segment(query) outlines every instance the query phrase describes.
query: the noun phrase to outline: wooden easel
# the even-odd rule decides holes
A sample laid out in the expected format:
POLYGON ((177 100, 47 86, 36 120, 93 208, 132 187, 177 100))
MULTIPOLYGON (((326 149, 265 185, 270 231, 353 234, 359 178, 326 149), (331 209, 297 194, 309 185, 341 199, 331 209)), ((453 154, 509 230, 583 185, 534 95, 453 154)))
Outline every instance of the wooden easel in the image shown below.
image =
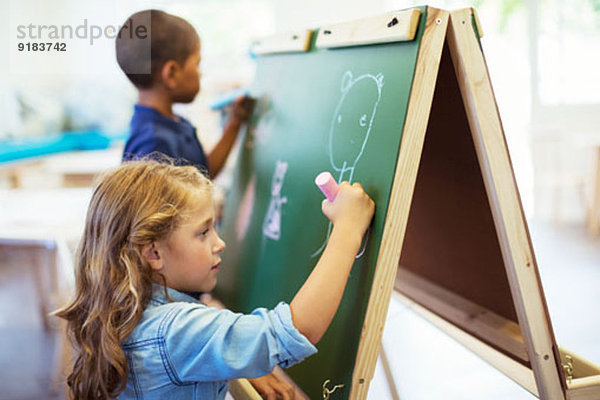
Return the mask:
MULTIPOLYGON (((438 326, 535 395, 547 400, 584 399, 600 399, 600 368, 559 348, 556 344, 522 207, 491 83, 479 41, 481 30, 474 10, 469 8, 450 12, 428 7, 426 27, 421 41, 395 173, 394 181, 379 254, 352 379, 349 399, 366 399, 378 356, 386 314, 392 293, 402 301, 438 326), (482 184, 477 196, 485 196, 482 202, 487 208, 498 256, 495 260, 506 280, 506 291, 499 290, 496 298, 490 297, 483 300, 500 302, 506 313, 470 300, 450 284, 446 287, 419 274, 421 266, 408 267, 404 264, 415 260, 410 240, 405 240, 407 234, 419 234, 410 223, 414 195, 422 178, 420 170, 429 168, 424 150, 427 137, 436 128, 430 119, 436 91, 442 71, 450 72, 457 84, 456 102, 467 117, 456 126, 451 118, 446 132, 452 143, 454 136, 468 135, 475 167, 468 171, 465 179, 480 179, 482 184)), ((470 279, 467 272, 460 270, 457 275, 461 279, 470 279)), ((457 227, 457 235, 462 234, 461 227, 457 227)))

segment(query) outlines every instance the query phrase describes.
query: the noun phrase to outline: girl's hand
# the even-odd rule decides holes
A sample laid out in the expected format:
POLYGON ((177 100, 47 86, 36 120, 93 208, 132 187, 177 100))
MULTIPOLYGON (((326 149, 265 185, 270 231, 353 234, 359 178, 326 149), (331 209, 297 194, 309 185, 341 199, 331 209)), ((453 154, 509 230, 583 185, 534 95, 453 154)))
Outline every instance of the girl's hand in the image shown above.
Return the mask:
POLYGON ((357 232, 361 239, 370 224, 374 213, 374 201, 368 196, 359 183, 355 183, 351 185, 347 182, 341 182, 338 193, 333 203, 326 199, 322 203, 322 211, 336 227, 341 227, 349 232, 357 232))

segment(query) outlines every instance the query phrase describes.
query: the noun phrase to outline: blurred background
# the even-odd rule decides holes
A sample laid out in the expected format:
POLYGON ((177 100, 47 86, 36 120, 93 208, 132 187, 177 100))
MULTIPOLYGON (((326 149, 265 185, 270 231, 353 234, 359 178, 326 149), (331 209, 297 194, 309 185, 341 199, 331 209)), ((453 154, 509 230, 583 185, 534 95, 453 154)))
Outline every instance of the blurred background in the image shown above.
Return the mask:
MULTIPOLYGON (((73 24, 121 25, 132 12, 154 7, 185 18, 194 25, 202 39, 202 90, 193 103, 177 106, 175 111, 195 124, 203 146, 209 151, 220 136, 220 116, 208 106, 219 94, 251 84, 255 67, 248 50, 253 39, 276 33, 337 22, 424 4, 416 1, 368 0, 294 1, 286 0, 97 0, 21 1, 11 0, 0 3, 1 36, 0 95, 0 223, 0 311, 0 383, 0 399, 59 398, 63 393, 53 382, 60 345, 55 337, 55 322, 39 317, 57 299, 37 296, 48 288, 64 284, 59 267, 58 277, 45 277, 46 263, 67 263, 76 242, 77 222, 85 210, 91 179, 98 171, 118 163, 137 95, 117 65, 114 53, 114 41, 103 38, 84 49, 76 40, 68 42, 68 54, 24 54, 17 51, 16 25, 37 24, 73 24), (59 246, 47 233, 61 231, 59 246), (19 353, 25 361, 14 364, 19 353), (46 261, 47 254, 59 258, 46 261)), ((495 0, 455 1, 429 1, 429 5, 449 9, 476 6, 484 33, 482 42, 524 207, 530 227, 557 341, 599 364, 600 292, 600 0, 495 0)), ((398 304, 391 304, 384 340, 401 399, 530 399, 531 395, 398 304)), ((372 385, 372 399, 392 398, 380 366, 372 385)), ((229 177, 226 170, 219 182, 225 191, 229 177)))

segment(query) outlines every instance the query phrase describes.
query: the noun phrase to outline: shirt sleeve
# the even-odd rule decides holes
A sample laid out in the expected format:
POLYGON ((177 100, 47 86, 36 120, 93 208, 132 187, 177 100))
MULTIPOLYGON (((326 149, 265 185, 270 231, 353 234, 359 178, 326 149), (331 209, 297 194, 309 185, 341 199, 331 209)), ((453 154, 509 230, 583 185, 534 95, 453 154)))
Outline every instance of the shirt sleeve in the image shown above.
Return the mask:
POLYGON ((280 302, 273 310, 260 308, 247 315, 191 304, 178 312, 165 331, 165 343, 166 355, 174 374, 181 382, 198 381, 211 381, 241 378, 251 378, 266 375, 278 364, 285 368, 295 364, 318 351, 293 325, 289 305, 280 302))

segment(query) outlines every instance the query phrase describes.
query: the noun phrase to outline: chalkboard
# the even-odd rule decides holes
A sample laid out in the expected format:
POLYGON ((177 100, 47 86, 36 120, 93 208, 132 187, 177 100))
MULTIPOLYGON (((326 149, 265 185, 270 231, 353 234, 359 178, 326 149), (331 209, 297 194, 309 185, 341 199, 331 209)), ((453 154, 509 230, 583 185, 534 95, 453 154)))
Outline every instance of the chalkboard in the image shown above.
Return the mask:
POLYGON ((344 385, 335 398, 348 398, 360 335, 382 236, 419 48, 426 20, 426 8, 422 8, 415 40, 400 42, 319 50, 315 45, 316 33, 307 53, 263 55, 257 58, 257 73, 249 93, 258 99, 254 114, 242 143, 233 183, 227 196, 221 233, 227 244, 216 294, 231 309, 248 312, 257 307, 273 307, 280 301, 290 301, 309 275, 320 255, 328 237, 329 223, 319 207, 323 197, 313 180, 321 171, 330 171, 338 181, 360 182, 376 203, 376 211, 363 254, 355 261, 341 305, 328 331, 318 345, 319 353, 287 371, 311 399, 321 398, 325 380, 344 385))

